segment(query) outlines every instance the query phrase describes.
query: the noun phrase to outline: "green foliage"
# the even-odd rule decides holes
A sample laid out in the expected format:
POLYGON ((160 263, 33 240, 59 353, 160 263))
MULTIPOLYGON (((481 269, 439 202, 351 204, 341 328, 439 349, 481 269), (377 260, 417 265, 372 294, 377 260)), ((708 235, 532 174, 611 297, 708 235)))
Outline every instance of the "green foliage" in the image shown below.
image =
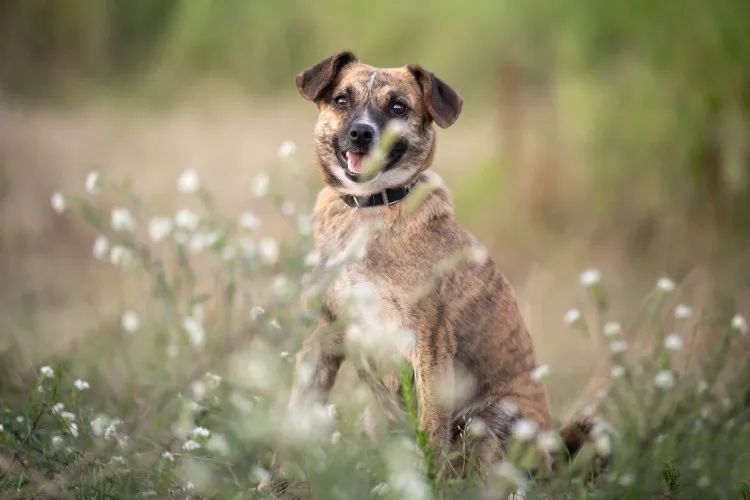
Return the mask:
POLYGON ((667 488, 670 493, 676 492, 680 487, 680 473, 674 461, 664 462, 662 472, 667 488))

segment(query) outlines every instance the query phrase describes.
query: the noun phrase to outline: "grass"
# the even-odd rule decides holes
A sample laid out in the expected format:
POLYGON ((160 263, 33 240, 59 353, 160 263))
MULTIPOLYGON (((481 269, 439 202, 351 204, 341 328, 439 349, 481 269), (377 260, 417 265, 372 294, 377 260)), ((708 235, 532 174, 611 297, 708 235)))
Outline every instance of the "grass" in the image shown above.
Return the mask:
MULTIPOLYGON (((430 452, 416 424, 413 392, 405 385, 410 418, 377 446, 362 436, 360 420, 370 392, 356 380, 347 380, 346 397, 334 405, 310 408, 307 414, 286 414, 295 353, 317 319, 299 300, 313 268, 310 212, 314 192, 292 208, 261 171, 254 179, 253 195, 275 206, 282 220, 296 230, 282 241, 259 235, 257 217, 221 211, 194 171, 185 171, 178 184, 184 195, 195 198, 194 207, 166 217, 124 181, 93 173, 86 180, 86 195, 59 194, 51 201, 55 212, 75 214, 100 233, 93 256, 132 278, 148 301, 136 311, 128 308, 75 350, 13 374, 19 382, 0 391, 0 492, 8 498, 260 498, 271 495, 255 489, 270 477, 279 456, 288 458, 295 481, 281 498, 501 498, 517 488, 525 488, 528 499, 545 492, 555 498, 733 498, 750 496, 750 441, 748 368, 744 361, 729 363, 726 356, 741 345, 748 328, 743 318, 722 313, 698 318, 688 307, 674 307, 675 282, 661 278, 643 302, 643 308, 619 323, 612 316, 613 297, 602 274, 593 269, 582 273, 580 285, 590 299, 566 315, 567 334, 607 344, 611 377, 581 414, 598 413, 615 425, 618 435, 613 442, 602 436, 546 484, 528 483, 524 471, 534 465, 526 460, 529 447, 540 446, 541 440, 518 441, 508 459, 484 482, 473 476, 464 481, 442 481, 426 473, 430 452), (691 346, 691 318, 722 341, 710 356, 699 356, 691 346), (592 483, 588 473, 593 450, 613 456, 613 468, 592 483), (105 208, 104 197, 115 202, 115 210, 105 208)), ((298 168, 296 156, 282 157, 288 168, 298 168)))

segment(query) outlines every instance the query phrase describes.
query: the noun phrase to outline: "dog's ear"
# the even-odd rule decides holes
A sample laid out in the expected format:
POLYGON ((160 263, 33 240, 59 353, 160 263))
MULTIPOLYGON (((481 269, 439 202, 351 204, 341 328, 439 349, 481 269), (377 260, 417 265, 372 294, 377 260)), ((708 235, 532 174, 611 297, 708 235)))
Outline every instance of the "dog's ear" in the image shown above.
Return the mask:
POLYGON ((344 51, 329 57, 298 74, 295 79, 298 90, 302 97, 308 100, 315 101, 321 98, 328 88, 333 82, 343 68, 347 65, 358 61, 357 56, 352 52, 348 51, 344 51))
POLYGON ((424 102, 427 110, 434 122, 442 128, 448 128, 457 120, 461 113, 463 100, 459 94, 447 84, 435 75, 419 65, 407 65, 407 69, 414 75, 422 91, 424 102))

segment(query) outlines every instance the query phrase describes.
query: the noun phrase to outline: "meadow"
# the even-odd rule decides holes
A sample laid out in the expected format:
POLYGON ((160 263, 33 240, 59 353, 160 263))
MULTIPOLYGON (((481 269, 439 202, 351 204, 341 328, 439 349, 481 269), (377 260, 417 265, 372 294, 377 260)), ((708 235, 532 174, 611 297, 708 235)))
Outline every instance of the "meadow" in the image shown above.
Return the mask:
MULTIPOLYGON (((345 7, 339 2, 243 2, 82 0, 66 5, 45 1, 5 3, 0 13, 0 498, 274 498, 257 486, 270 480, 279 455, 291 457, 295 479, 278 498, 503 498, 520 488, 528 498, 622 499, 681 498, 750 499, 750 415, 748 219, 750 212, 747 70, 746 3, 721 0, 709 8, 689 1, 657 5, 644 0, 617 7, 581 0, 565 8, 556 4, 471 1, 462 7, 443 0, 432 4, 392 2, 345 7), (371 397, 346 362, 328 404, 294 416, 286 412, 296 350, 316 319, 301 303, 313 276, 310 210, 321 181, 311 150, 315 108, 294 94, 293 74, 346 47, 376 65, 424 64, 456 87, 465 97, 464 113, 453 128, 439 131, 434 167, 452 191, 458 220, 480 239, 514 286, 534 341, 557 425, 577 415, 599 414, 616 428, 616 438, 602 436, 546 484, 526 477, 528 447, 556 447, 551 435, 518 432, 512 455, 485 481, 442 482, 426 472, 424 443, 413 418, 375 447, 361 432, 361 412, 371 397), (613 467, 594 480, 590 474, 593 452, 610 455, 613 467)), ((386 332, 375 332, 359 349, 381 347, 391 339, 386 332)))

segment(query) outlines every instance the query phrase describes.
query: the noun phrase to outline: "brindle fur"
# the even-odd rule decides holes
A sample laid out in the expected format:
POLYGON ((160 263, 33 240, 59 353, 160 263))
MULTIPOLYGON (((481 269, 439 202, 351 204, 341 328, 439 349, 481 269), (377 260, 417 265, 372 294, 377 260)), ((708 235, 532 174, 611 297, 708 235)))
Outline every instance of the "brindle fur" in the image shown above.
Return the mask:
MULTIPOLYGON (((381 318, 417 333, 414 348, 401 354, 412 367, 418 402, 419 423, 435 450, 459 449, 467 422, 480 419, 488 429, 473 446, 473 456, 482 470, 502 458, 512 426, 522 416, 546 430, 551 426, 549 399, 543 384, 531 377, 537 363, 532 338, 522 318, 513 287, 491 259, 469 259, 445 272, 437 272, 441 263, 468 249, 482 250, 479 242, 456 222, 450 193, 435 172, 430 171, 436 144, 433 123, 443 128, 451 127, 461 113, 463 98, 437 76, 418 65, 384 69, 362 64, 352 52, 340 52, 299 74, 296 80, 300 95, 316 104, 320 113, 315 128, 315 153, 325 184, 314 207, 315 245, 322 266, 338 256, 361 228, 374 221, 381 222, 380 229, 372 229, 362 262, 349 266, 341 280, 326 293, 317 329, 305 342, 297 358, 298 375, 303 366, 314 366, 314 377, 308 385, 296 374, 290 407, 309 401, 323 401, 328 397, 345 356, 346 332, 336 321, 342 314, 342 291, 365 284, 377 290, 381 318), (373 180, 359 183, 347 178, 334 146, 355 120, 367 120, 379 133, 390 118, 389 107, 396 100, 410 109, 401 119, 406 150, 398 162, 373 180), (388 206, 351 208, 342 201, 341 194, 365 195, 414 182, 433 187, 415 210, 407 211, 407 200, 388 206), (469 375, 469 383, 460 394, 445 395, 457 375, 469 375), (350 101, 346 109, 339 109, 332 101, 341 94, 350 101), (417 297, 418 287, 432 282, 430 290, 417 297)), ((358 372, 370 382, 380 410, 384 410, 391 424, 401 419, 401 381, 397 372, 378 369, 376 360, 364 359, 358 372)), ((590 436, 565 431, 569 448, 576 448, 590 436)), ((551 458, 544 453, 542 463, 547 469, 551 458)), ((370 426, 370 435, 377 440, 377 432, 370 426)))

